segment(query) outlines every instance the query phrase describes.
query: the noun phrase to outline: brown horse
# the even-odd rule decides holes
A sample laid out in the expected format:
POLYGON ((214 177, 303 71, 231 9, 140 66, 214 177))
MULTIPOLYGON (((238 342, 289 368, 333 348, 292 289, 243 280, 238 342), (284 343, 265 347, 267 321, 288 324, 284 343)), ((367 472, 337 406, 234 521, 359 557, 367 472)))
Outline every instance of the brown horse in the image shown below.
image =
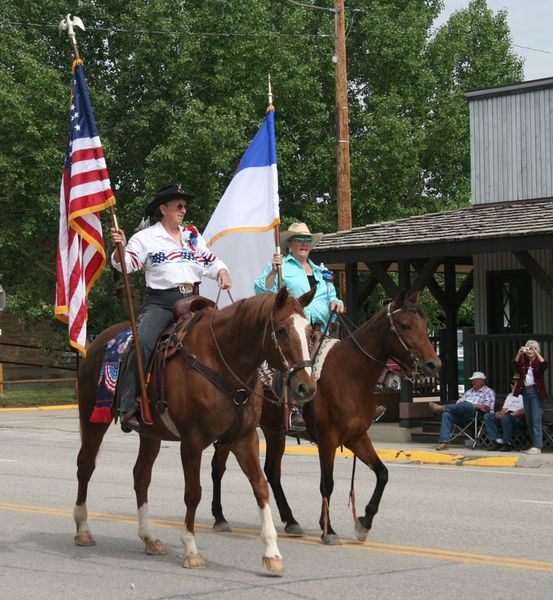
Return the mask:
MULTIPOLYGON (((228 449, 233 452, 251 484, 260 510, 261 536, 265 546, 263 566, 275 575, 283 572, 283 561, 277 546, 277 538, 269 504, 268 486, 259 462, 259 441, 256 428, 260 416, 262 400, 246 392, 254 383, 259 365, 265 360, 274 367, 289 373, 290 386, 307 401, 312 398, 316 388, 309 361, 307 339, 308 324, 302 309, 312 300, 313 292, 308 293, 296 300, 284 289, 277 294, 266 294, 242 300, 220 310, 208 309, 185 336, 183 347, 172 360, 166 363, 164 374, 164 397, 168 406, 162 416, 153 405, 153 426, 141 425, 139 450, 133 473, 138 512, 138 534, 145 544, 146 554, 167 554, 164 545, 150 533, 148 511, 148 492, 153 464, 158 454, 162 440, 180 440, 181 458, 184 473, 186 514, 182 539, 185 549, 183 567, 200 568, 205 566, 204 559, 197 550, 194 529, 195 513, 201 497, 200 470, 202 450, 218 440, 225 442, 228 449), (243 394, 231 397, 191 367, 184 351, 223 376, 230 385, 243 394)), ((89 419, 95 403, 98 375, 103 358, 105 344, 127 325, 119 324, 108 329, 97 337, 80 367, 78 377, 81 447, 78 457, 78 491, 74 514, 77 529, 75 545, 88 546, 96 544, 88 527, 86 501, 88 484, 94 470, 96 456, 109 424, 90 423, 89 419)))
MULTIPOLYGON (((441 362, 428 338, 426 317, 416 304, 418 293, 407 299, 404 292, 396 299, 348 337, 332 346, 324 359, 315 397, 304 409, 304 416, 310 438, 318 444, 321 473, 320 488, 322 503, 320 522, 323 544, 339 544, 340 540, 332 528, 329 513, 330 499, 334 486, 333 471, 336 449, 343 445, 375 472, 376 486, 363 515, 355 520, 355 534, 360 541, 366 540, 388 479, 388 471, 375 451, 367 431, 373 419, 375 408, 373 393, 378 378, 387 360, 392 356, 406 374, 419 369, 430 375, 435 375, 440 367, 441 362)), ((273 491, 286 532, 301 536, 304 532, 293 515, 281 485, 281 464, 286 442, 281 433, 280 409, 266 400, 263 405, 260 425, 265 436, 267 448, 264 469, 273 491)), ((212 460, 212 477, 214 485, 212 512, 215 519, 214 528, 219 531, 231 531, 221 507, 221 482, 228 454, 226 449, 218 448, 212 460)))

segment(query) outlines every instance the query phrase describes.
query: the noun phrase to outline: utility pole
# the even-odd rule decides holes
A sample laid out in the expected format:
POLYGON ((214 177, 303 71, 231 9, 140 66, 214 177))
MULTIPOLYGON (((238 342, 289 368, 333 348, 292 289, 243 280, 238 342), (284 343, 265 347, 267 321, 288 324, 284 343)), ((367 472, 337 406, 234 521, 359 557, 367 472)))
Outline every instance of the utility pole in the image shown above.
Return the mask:
POLYGON ((335 12, 335 75, 336 97, 337 141, 337 204, 338 230, 343 231, 352 227, 351 205, 349 136, 349 128, 347 86, 346 49, 345 38, 345 11, 344 0, 334 0, 335 12))

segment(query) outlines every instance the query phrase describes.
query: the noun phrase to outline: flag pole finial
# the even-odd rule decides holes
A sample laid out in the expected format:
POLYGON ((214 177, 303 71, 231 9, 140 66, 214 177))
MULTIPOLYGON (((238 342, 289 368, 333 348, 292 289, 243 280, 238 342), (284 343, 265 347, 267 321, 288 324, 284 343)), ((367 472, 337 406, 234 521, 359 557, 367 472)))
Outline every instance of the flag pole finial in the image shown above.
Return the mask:
POLYGON ((80 60, 76 39, 75 27, 77 27, 84 31, 85 29, 83 22, 78 16, 71 17, 68 13, 65 18, 60 21, 59 26, 59 30, 60 36, 66 30, 70 40, 75 57, 76 60, 80 60))

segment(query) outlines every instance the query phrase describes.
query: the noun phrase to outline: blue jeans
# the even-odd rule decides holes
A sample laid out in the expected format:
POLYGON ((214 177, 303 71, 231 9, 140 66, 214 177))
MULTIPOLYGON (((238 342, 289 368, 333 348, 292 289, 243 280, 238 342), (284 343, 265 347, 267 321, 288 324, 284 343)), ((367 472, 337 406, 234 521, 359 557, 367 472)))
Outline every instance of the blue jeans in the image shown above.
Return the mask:
POLYGON ((472 403, 466 402, 457 402, 459 403, 445 405, 442 412, 439 441, 447 443, 449 440, 454 423, 461 426, 467 423, 473 419, 477 410, 472 403))
MULTIPOLYGON (((171 290, 155 292, 146 290, 142 309, 138 319, 137 330, 140 345, 143 367, 146 371, 150 359, 159 337, 163 331, 173 320, 172 308, 175 302, 189 295, 171 290)), ((120 403, 120 412, 124 414, 135 409, 137 405, 137 397, 139 393, 139 382, 137 370, 137 362, 134 343, 131 347, 126 368, 122 376, 120 403)))
POLYGON ((535 387, 523 388, 523 402, 525 411, 525 415, 529 434, 531 441, 533 447, 542 448, 543 444, 543 437, 542 422, 544 410, 544 403, 535 387))
POLYGON ((484 424, 489 438, 495 442, 501 438, 504 444, 512 444, 513 437, 513 433, 521 430, 521 421, 519 417, 508 414, 503 415, 501 419, 497 419, 494 412, 489 412, 484 414, 484 424))

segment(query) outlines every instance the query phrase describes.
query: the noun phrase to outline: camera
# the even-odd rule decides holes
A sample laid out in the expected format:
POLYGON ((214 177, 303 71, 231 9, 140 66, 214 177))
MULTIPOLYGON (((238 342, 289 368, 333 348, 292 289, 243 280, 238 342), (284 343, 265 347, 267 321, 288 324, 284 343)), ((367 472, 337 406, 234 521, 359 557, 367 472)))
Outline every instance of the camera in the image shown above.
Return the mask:
POLYGON ((530 346, 526 346, 525 348, 524 346, 524 353, 528 353, 531 349, 531 347, 530 346))

